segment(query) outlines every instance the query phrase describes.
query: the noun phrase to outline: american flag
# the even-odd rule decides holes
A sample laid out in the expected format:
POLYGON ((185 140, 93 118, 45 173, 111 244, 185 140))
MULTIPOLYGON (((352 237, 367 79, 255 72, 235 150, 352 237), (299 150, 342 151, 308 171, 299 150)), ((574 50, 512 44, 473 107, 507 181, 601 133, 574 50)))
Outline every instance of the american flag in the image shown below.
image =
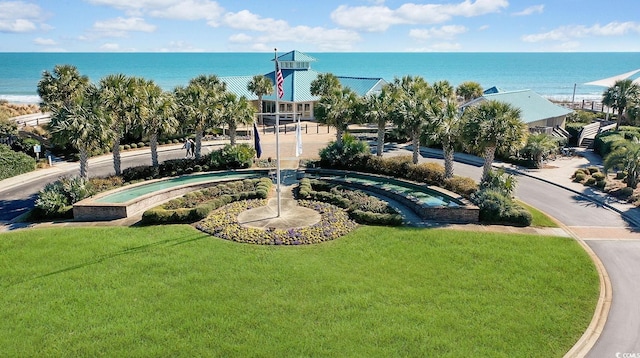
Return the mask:
POLYGON ((282 98, 284 95, 283 85, 284 81, 282 73, 280 69, 278 61, 276 59, 276 78, 277 94, 278 98, 282 98))

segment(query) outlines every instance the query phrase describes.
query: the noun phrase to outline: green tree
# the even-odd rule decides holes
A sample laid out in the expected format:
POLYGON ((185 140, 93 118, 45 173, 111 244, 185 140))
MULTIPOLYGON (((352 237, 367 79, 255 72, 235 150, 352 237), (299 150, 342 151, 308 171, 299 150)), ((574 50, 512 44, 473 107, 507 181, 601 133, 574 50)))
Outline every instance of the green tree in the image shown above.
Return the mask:
POLYGON ((223 109, 221 119, 223 124, 228 125, 230 142, 232 146, 236 144, 236 134, 238 125, 245 125, 253 123, 255 116, 255 108, 244 96, 238 97, 235 94, 227 92, 224 96, 223 103, 223 109))
POLYGON ((111 133, 109 122, 104 114, 99 92, 95 86, 89 85, 84 91, 84 95, 75 97, 73 101, 59 109, 53 109, 50 126, 51 130, 52 140, 56 143, 63 145, 69 144, 79 152, 80 166, 80 177, 84 178, 88 178, 88 159, 91 152, 95 150, 103 148, 108 142, 111 137, 111 133))
POLYGON ((620 140, 612 145, 613 149, 605 158, 604 163, 604 167, 605 173, 612 169, 625 172, 626 174, 625 182, 628 187, 635 189, 640 181, 640 143, 637 138, 633 138, 633 140, 620 140))
POLYGON ((384 86, 380 92, 371 94, 367 96, 363 99, 363 109, 362 114, 366 123, 373 123, 377 125, 377 146, 376 155, 379 157, 383 157, 385 134, 387 122, 390 120, 390 116, 393 106, 390 89, 388 86, 384 86))
POLYGON ((411 138, 413 149, 413 163, 417 165, 419 156, 420 142, 420 137, 422 133, 434 120, 430 113, 431 103, 435 97, 434 89, 420 76, 406 76, 400 79, 396 78, 391 85, 393 94, 394 107, 392 114, 394 121, 402 131, 406 132, 411 138))
POLYGON ((99 86, 100 95, 103 106, 103 113, 109 120, 113 137, 111 142, 114 170, 116 175, 121 175, 121 163, 120 144, 127 131, 135 122, 135 106, 140 104, 136 95, 136 87, 137 81, 123 74, 108 75, 101 80, 99 86))
POLYGON ((77 68, 71 65, 56 65, 52 72, 44 71, 40 80, 37 86, 37 92, 42 101, 40 104, 42 111, 49 111, 58 110, 65 106, 71 107, 77 99, 85 94, 85 90, 90 84, 88 77, 80 74, 77 68))
POLYGON ((616 130, 618 130, 627 106, 637 100, 640 95, 640 87, 630 79, 617 80, 614 85, 605 90, 602 96, 602 104, 617 110, 617 119, 616 130))
POLYGON ((201 75, 191 80, 186 87, 177 87, 174 92, 180 109, 179 114, 179 119, 192 126, 195 131, 195 156, 198 160, 201 156, 202 138, 206 128, 220 124, 221 118, 223 112, 222 101, 223 96, 226 90, 226 84, 214 75, 201 75))
POLYGON ((454 160, 455 147, 460 135, 460 122, 461 124, 460 112, 454 94, 454 88, 446 81, 441 81, 434 83, 435 96, 430 102, 430 116, 434 118, 429 130, 429 138, 434 141, 438 141, 442 144, 445 172, 445 178, 452 178, 454 174, 453 164, 454 160))
POLYGON ((487 180, 495 156, 496 150, 518 149, 523 147, 527 134, 527 128, 520 118, 521 113, 519 108, 515 108, 507 103, 494 100, 482 101, 479 105, 467 108, 464 113, 462 125, 461 136, 467 146, 472 150, 482 155, 484 159, 483 172, 481 182, 487 180))
POLYGON ((322 123, 336 127, 336 143, 342 146, 343 136, 347 129, 349 124, 357 123, 359 118, 359 112, 361 99, 349 88, 336 88, 329 93, 322 95, 314 109, 314 114, 317 120, 322 123))
POLYGON ((152 165, 153 167, 158 168, 159 164, 157 148, 158 148, 158 137, 161 135, 175 133, 179 123, 176 118, 177 108, 175 98, 172 93, 163 91, 157 84, 152 81, 141 80, 136 88, 138 100, 143 103, 140 115, 140 121, 144 134, 149 137, 152 165))
POLYGON ((555 138, 544 133, 539 133, 537 134, 533 134, 528 136, 526 144, 522 150, 523 154, 530 156, 533 160, 536 168, 543 168, 543 161, 544 157, 558 150, 558 142, 555 138))
POLYGON ((481 85, 477 82, 471 81, 467 81, 460 83, 457 87, 455 91, 456 95, 462 98, 466 102, 476 98, 482 97, 483 93, 483 89, 481 85))
POLYGON ((264 124, 263 117, 263 96, 272 94, 274 85, 272 81, 268 78, 263 75, 255 75, 247 85, 247 89, 252 93, 258 97, 258 108, 260 115, 260 124, 264 124))
POLYGON ((333 93, 338 89, 342 89, 339 79, 334 75, 330 73, 321 73, 311 82, 310 89, 310 93, 315 96, 327 96, 333 93))

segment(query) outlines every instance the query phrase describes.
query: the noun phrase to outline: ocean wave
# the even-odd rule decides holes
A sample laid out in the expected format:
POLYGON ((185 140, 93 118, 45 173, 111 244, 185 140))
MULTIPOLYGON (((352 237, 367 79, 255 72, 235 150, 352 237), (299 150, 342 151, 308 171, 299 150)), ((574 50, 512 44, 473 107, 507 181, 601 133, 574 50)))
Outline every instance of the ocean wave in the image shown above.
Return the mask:
POLYGON ((9 102, 9 103, 24 104, 38 104, 42 101, 38 95, 0 95, 0 100, 5 100, 9 102))

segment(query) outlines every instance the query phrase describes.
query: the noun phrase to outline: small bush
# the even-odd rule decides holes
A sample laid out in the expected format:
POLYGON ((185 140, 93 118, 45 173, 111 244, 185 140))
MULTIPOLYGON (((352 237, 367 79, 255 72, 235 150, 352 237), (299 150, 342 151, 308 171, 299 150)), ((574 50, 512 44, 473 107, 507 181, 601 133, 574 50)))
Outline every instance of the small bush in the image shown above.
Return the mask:
POLYGON ((478 190, 478 184, 473 179, 468 177, 455 176, 452 178, 445 179, 444 184, 444 188, 453 192, 461 195, 467 199, 470 199, 471 195, 478 190))
POLYGON ((596 179, 596 181, 601 181, 605 179, 606 177, 606 175, 604 173, 600 172, 596 172, 592 174, 592 177, 596 179))
POLYGON ((208 157, 207 163, 211 168, 226 169, 237 169, 250 167, 256 154, 254 148, 247 144, 244 143, 233 146, 227 144, 221 149, 211 152, 208 157))
POLYGON ((629 187, 622 187, 618 192, 618 196, 622 198, 627 198, 634 194, 634 189, 629 187))
POLYGON ((129 182, 137 180, 141 180, 149 178, 156 178, 160 177, 158 169, 151 166, 139 166, 126 168, 122 171, 122 177, 124 181, 129 182))
POLYGON ((0 180, 36 170, 36 163, 35 159, 24 153, 12 151, 9 146, 0 143, 0 180))
POLYGON ((525 209, 513 201, 510 197, 499 191, 492 189, 484 189, 477 192, 473 195, 473 201, 480 209, 480 221, 485 223, 494 224, 524 226, 530 226, 532 219, 531 214, 525 209))
POLYGON ((585 186, 591 186, 595 185, 596 181, 596 179, 592 177, 589 178, 588 177, 584 183, 585 186))
POLYGON ((143 147, 147 146, 147 144, 143 142, 138 142, 137 145, 138 148, 145 148, 143 147))
POLYGON ((90 182, 83 178, 79 177, 64 178, 48 184, 38 193, 38 197, 35 202, 35 206, 43 211, 45 217, 57 218, 60 213, 66 211, 63 209, 81 200, 94 194, 95 192, 90 182))
POLYGON ((601 189, 604 189, 606 185, 606 181, 604 180, 597 180, 595 184, 595 186, 601 189))
POLYGON ((124 150, 128 150, 131 149, 131 145, 127 144, 126 143, 123 147, 124 150))
POLYGON ((582 182, 586 179, 586 175, 582 172, 580 171, 575 173, 573 181, 576 182, 582 182))
POLYGON ((586 168, 589 172, 589 174, 593 174, 596 173, 600 171, 598 167, 592 166, 590 166, 586 168))
POLYGON ((617 180, 621 180, 625 179, 626 175, 626 173, 624 172, 617 172, 615 177, 617 180))

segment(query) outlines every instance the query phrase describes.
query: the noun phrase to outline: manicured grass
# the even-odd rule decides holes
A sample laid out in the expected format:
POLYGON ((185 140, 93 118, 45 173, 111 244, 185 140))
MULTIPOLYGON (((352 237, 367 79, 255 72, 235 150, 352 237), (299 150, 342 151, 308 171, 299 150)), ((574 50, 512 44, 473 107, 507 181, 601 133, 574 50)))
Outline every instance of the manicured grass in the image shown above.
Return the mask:
POLYGON ((532 221, 531 226, 536 227, 541 227, 558 228, 559 226, 555 221, 544 213, 537 209, 519 200, 518 203, 528 210, 532 216, 532 221))
POLYGON ((290 246, 264 246, 240 244, 208 236, 186 225, 131 228, 63 228, 26 230, 0 234, 0 289, 3 293, 0 314, 0 356, 162 356, 287 357, 291 356, 336 357, 457 357, 466 356, 497 357, 560 357, 573 345, 588 325, 598 297, 598 277, 589 258, 575 241, 565 238, 461 232, 451 230, 363 227, 340 239, 316 245, 290 246))

